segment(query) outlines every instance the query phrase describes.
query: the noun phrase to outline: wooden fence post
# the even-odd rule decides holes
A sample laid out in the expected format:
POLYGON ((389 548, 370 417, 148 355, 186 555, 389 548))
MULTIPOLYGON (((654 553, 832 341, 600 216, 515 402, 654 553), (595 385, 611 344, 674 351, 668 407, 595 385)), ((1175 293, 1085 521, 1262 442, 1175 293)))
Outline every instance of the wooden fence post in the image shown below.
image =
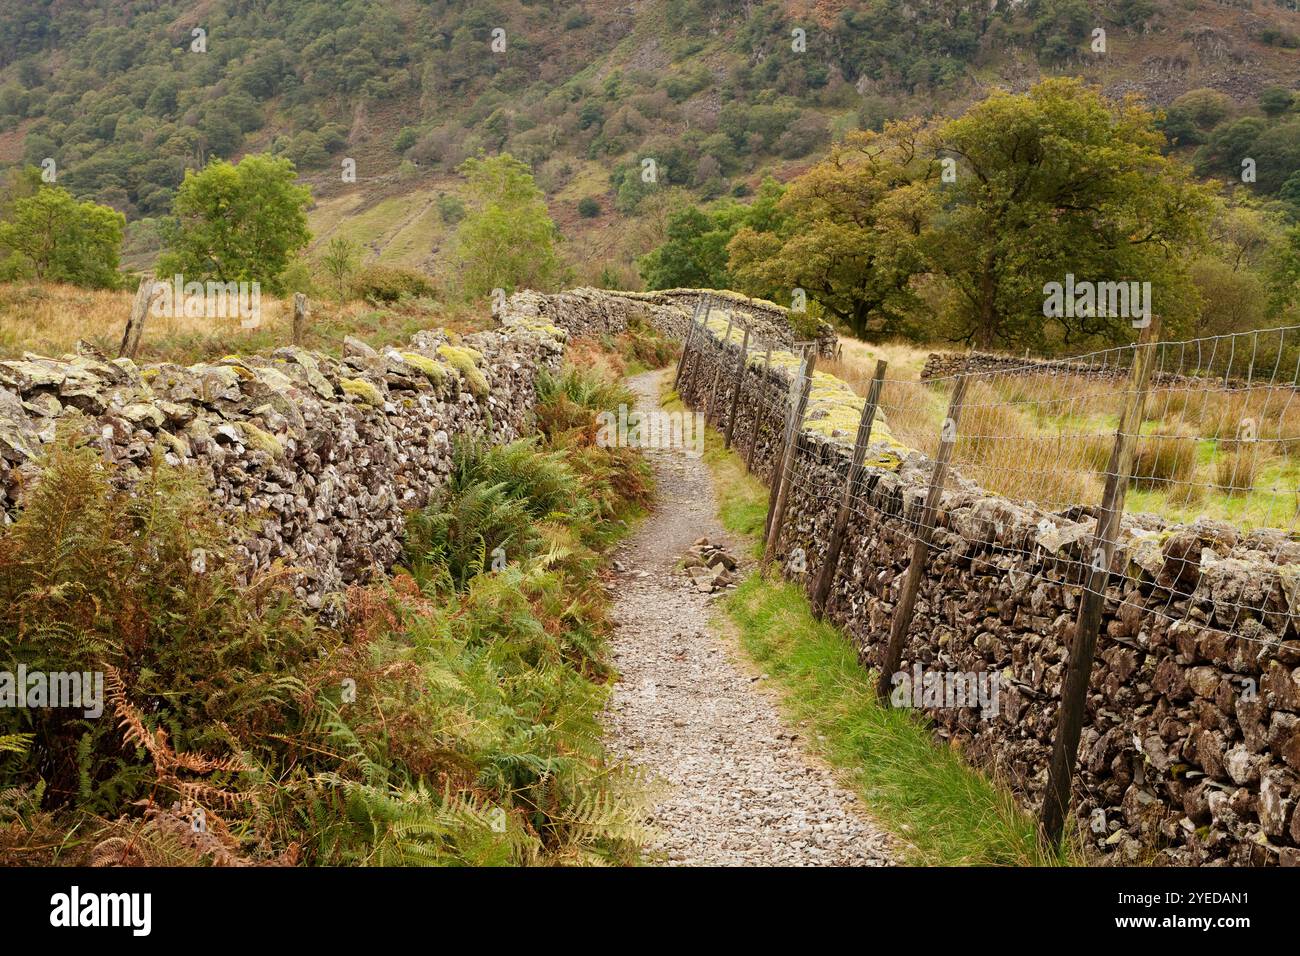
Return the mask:
POLYGON ((292 339, 294 346, 302 344, 310 317, 310 310, 305 293, 294 293, 293 302, 292 339))
POLYGON ((682 391, 688 387, 696 372, 700 363, 704 343, 708 340, 707 320, 711 309, 711 298, 706 297, 704 309, 702 314, 698 333, 695 337, 701 339, 690 362, 689 360, 684 371, 685 380, 683 381, 681 389, 678 389, 678 394, 682 396, 682 391))
POLYGON ((726 348, 729 344, 734 321, 734 312, 730 312, 726 330, 719 348, 719 352, 710 391, 706 414, 706 421, 713 421, 718 386, 720 381, 726 348))
POLYGON ((727 424, 724 436, 724 448, 728 450, 731 446, 740 396, 746 368, 747 351, 750 335, 750 330, 747 325, 745 329, 735 375, 735 381, 733 386, 727 424))
POLYGON ((834 581, 843 545, 843 541, 853 501, 860 493, 865 454, 878 406, 887 364, 884 360, 878 360, 873 378, 863 408, 856 436, 849 473, 833 526, 826 556, 814 592, 812 607, 815 616, 820 619, 824 613, 825 605, 834 581))
POLYGON ((675 391, 679 386, 695 329, 695 324, 702 310, 705 296, 701 295, 697 300, 694 311, 690 320, 684 337, 682 353, 679 359, 673 386, 675 391))
POLYGON ((941 428, 940 443, 926 498, 914 540, 911 556, 898 603, 894 610, 889 641, 878 678, 877 694, 882 703, 888 701, 892 685, 892 676, 898 669, 915 606, 915 602, 926 566, 939 504, 957 434, 957 430, 967 384, 967 376, 963 373, 955 383, 946 418, 941 428))
POLYGON ((769 527, 762 560, 764 565, 768 564, 773 556, 780 533, 788 503, 791 483, 790 473, 794 465, 799 437, 814 375, 817 356, 815 349, 810 349, 807 353, 799 396, 791 417, 779 466, 780 471, 774 482, 776 493, 775 505, 769 516, 769 527))
POLYGON ((784 416, 778 445, 775 450, 773 466, 770 478, 769 499, 763 534, 765 544, 769 534, 777 500, 783 467, 783 459, 787 442, 792 426, 792 419, 797 402, 798 393, 801 388, 807 361, 807 351, 800 351, 800 364, 786 391, 784 403, 784 416))
POLYGON ((1143 417, 1160 321, 1155 316, 1143 331, 1135 348, 1128 395, 1122 413, 1108 467, 1107 477, 1079 608, 1059 706, 1047 787, 1041 814, 1039 833, 1042 844, 1050 850, 1058 846, 1068 811, 1079 740, 1086 711, 1086 701, 1101 622, 1108 579, 1143 417))
POLYGON ((155 277, 151 274, 147 274, 141 278, 132 306, 119 350, 119 358, 124 357, 134 359, 138 351, 149 309, 157 291, 155 277))
POLYGON ((762 414, 764 410, 764 396, 767 386, 772 348, 768 347, 765 352, 765 356, 754 405, 754 424, 751 435, 750 443, 746 453, 745 465, 747 472, 752 473, 753 469, 753 461, 760 433, 762 414))

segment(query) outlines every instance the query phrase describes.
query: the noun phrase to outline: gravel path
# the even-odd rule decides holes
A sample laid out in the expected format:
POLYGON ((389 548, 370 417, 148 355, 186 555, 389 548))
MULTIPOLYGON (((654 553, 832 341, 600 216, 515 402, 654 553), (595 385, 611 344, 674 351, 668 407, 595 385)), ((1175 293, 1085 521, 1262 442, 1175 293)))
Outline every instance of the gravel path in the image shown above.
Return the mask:
MULTIPOLYGON (((716 595, 702 594, 676 566, 683 553, 701 536, 725 545, 745 565, 718 522, 711 479, 704 461, 677 450, 647 452, 659 481, 655 511, 614 556, 623 568, 614 580, 612 660, 621 674, 606 715, 609 750, 646 770, 664 786, 651 818, 658 836, 650 858, 673 865, 888 865, 895 860, 888 837, 869 819, 856 795, 836 784, 829 770, 801 747, 802 729, 787 726, 779 715, 776 694, 732 639, 712 632, 709 623, 716 595)), ((642 409, 656 408, 659 373, 648 373, 629 380, 642 409)))

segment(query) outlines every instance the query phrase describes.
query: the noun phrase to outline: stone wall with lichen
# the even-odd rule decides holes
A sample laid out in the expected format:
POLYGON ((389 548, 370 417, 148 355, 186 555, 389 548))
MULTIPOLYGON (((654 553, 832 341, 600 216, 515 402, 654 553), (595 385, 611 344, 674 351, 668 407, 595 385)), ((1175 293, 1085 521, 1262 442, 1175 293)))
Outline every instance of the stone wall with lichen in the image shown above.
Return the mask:
POLYGON ((238 528, 236 554, 250 569, 265 569, 276 563, 299 571, 292 578, 295 595, 310 607, 320 608, 347 585, 390 567, 400 554, 407 510, 423 505, 449 472, 453 440, 458 436, 505 442, 529 431, 538 370, 558 366, 566 332, 507 307, 500 329, 453 340, 440 330, 417 332, 407 348, 376 351, 358 340, 346 340, 341 360, 289 346, 261 356, 233 357, 188 367, 109 360, 88 349, 57 359, 29 356, 21 361, 0 362, 0 515, 7 522, 21 505, 23 488, 39 478, 39 453, 65 421, 84 431, 116 466, 117 479, 128 484, 155 456, 199 469, 210 489, 213 503, 238 528))
MULTIPOLYGON (((350 341, 341 361, 293 348, 185 368, 107 360, 93 354, 0 363, 0 515, 9 520, 36 471, 33 459, 64 417, 79 422, 129 478, 156 453, 201 469, 219 508, 253 528, 239 540, 251 566, 282 562, 300 570, 295 591, 309 605, 320 606, 345 585, 392 564, 400 552, 405 510, 422 504, 447 474, 454 435, 506 441, 528 430, 538 370, 558 366, 568 336, 617 334, 638 320, 681 339, 695 305, 691 295, 609 293, 583 289, 550 296, 522 292, 505 303, 499 329, 452 342, 440 331, 419 332, 406 349, 378 352, 350 341)), ((1152 516, 1126 516, 1111 576, 1081 748, 1076 812, 1081 839, 1122 862, 1300 864, 1300 639, 1300 544, 1275 531, 1242 532, 1219 521, 1172 526, 1152 516)), ((1085 507, 1051 514, 988 493, 955 475, 940 505, 935 544, 902 662, 929 670, 997 672, 1003 680, 999 712, 928 708, 936 733, 1013 788, 1028 808, 1039 804, 1093 517, 1085 507)), ((847 631, 868 666, 880 659, 932 464, 891 437, 887 421, 878 419, 868 451, 865 489, 853 512, 827 615, 847 631)), ((754 327, 732 439, 760 475, 770 478, 798 357, 776 347, 781 333, 738 305, 710 315, 708 342, 687 364, 682 393, 697 408, 712 402, 723 425, 737 366, 742 320, 754 327), (766 368, 761 348, 775 347, 766 368)), ((793 492, 776 559, 810 588, 820 569, 863 401, 839 380, 818 372, 795 456, 793 492)))
MULTIPOLYGON (((1112 569, 1081 744, 1075 813, 1081 841, 1121 863, 1300 865, 1300 638, 1300 544, 1279 531, 1242 532, 1223 522, 1204 520, 1176 526, 1151 515, 1126 515, 1112 569)), ((923 708, 939 736, 1013 789, 1028 810, 1041 806, 1057 711, 1096 516, 1083 506, 1053 514, 988 493, 958 476, 951 476, 939 510, 934 549, 923 581, 901 666, 909 671, 998 673, 999 711, 986 717, 978 708, 923 708)), ((933 463, 894 440, 880 416, 871 435, 863 492, 854 506, 826 615, 849 634, 866 666, 881 661, 933 463)), ((821 570, 864 401, 831 375, 815 374, 806 425, 797 439, 790 504, 774 558, 789 576, 812 588, 821 570)), ((754 469, 770 481, 799 358, 782 352, 767 373, 752 355, 743 376, 733 442, 743 456, 754 442, 754 469)), ((711 340, 687 367, 681 392, 695 408, 707 408, 717 381, 715 423, 724 427, 740 345, 711 322, 711 340)))

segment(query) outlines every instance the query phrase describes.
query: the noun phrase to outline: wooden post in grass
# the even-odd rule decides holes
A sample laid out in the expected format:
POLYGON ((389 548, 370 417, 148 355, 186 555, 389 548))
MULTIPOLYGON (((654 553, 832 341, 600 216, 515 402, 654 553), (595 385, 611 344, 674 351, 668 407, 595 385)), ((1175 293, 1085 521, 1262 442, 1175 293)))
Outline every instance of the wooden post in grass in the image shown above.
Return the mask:
POLYGON ((817 358, 816 349, 808 349, 802 368, 803 374, 798 398, 790 416, 784 444, 778 465, 779 471, 774 480, 775 502, 769 513, 769 526, 762 560, 764 565, 770 563, 780 534, 789 498, 792 471, 797 451, 798 440, 807 406, 817 358))
POLYGON ((727 424, 724 436, 724 448, 729 449, 731 445, 746 366, 747 352, 750 335, 750 329, 746 326, 744 334, 736 369, 735 378, 731 398, 727 424))
POLYGON ((749 446, 746 453, 745 465, 747 472, 752 473, 753 469, 753 461, 760 435, 762 417, 764 410, 764 397, 767 386, 771 355, 770 346, 765 352, 761 375, 759 379, 754 405, 754 422, 749 446))
POLYGON ((151 274, 146 274, 141 279, 132 306, 119 350, 119 357, 134 359, 137 355, 149 309, 157 291, 155 277, 151 274))
POLYGON ((715 366, 715 370, 711 385, 706 414, 706 421, 713 421, 718 387, 720 383, 726 348, 729 344, 734 321, 734 312, 729 314, 729 316, 725 334, 719 346, 719 352, 715 366))
POLYGON ((865 454, 878 406, 887 364, 884 360, 878 360, 873 378, 862 410, 854 445, 849 473, 832 529, 826 556, 815 587, 812 604, 813 613, 819 619, 823 616, 825 605, 834 581, 842 549, 848 518, 854 501, 860 493, 865 454))
POLYGON ((702 310, 705 296, 701 295, 697 300, 694 311, 688 325, 683 342, 683 347, 675 375, 673 389, 677 389, 681 380, 688 353, 692 342, 696 322, 702 310))
POLYGON ((293 302, 292 339, 294 345, 301 345, 304 339, 306 330, 310 319, 310 310, 307 298, 304 293, 294 293, 293 302))
POLYGON ((894 610, 889 641, 881 667, 877 685, 877 695, 882 703, 888 701, 892 685, 891 678, 898 669, 920 586, 926 566, 939 504, 957 434, 957 430, 967 384, 967 374, 961 374, 955 383, 946 417, 941 427, 940 443, 922 512, 919 518, 909 563, 898 602, 894 610))
POLYGON ((1104 604, 1106 587, 1143 417, 1158 335, 1159 319, 1154 317, 1143 331, 1135 348, 1127 396, 1109 461, 1106 482, 1075 627, 1056 724, 1048 782, 1040 819, 1039 837, 1045 847, 1052 850, 1058 845, 1069 808, 1073 775, 1104 604))

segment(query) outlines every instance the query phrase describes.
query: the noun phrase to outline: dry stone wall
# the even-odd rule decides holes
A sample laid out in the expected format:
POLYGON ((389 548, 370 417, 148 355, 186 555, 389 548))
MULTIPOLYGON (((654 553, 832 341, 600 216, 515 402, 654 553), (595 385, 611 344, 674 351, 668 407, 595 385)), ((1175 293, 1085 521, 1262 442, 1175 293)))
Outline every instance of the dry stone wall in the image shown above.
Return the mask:
MULTIPOLYGON (((218 508, 256 528, 240 544, 254 568, 278 561, 302 570, 295 590, 310 606, 397 559, 406 509, 421 505, 445 478, 456 434, 506 441, 528 430, 538 370, 558 366, 567 336, 618 334, 634 317, 680 339, 695 307, 693 293, 610 293, 581 289, 552 296, 521 292, 506 303, 499 328, 452 344, 440 331, 419 332, 407 348, 378 352, 353 341, 339 360, 293 348, 186 368, 106 360, 92 353, 0 363, 0 515, 9 520, 36 474, 32 459, 72 414, 128 477, 156 452, 201 469, 218 508)), ((1172 526, 1149 516, 1126 516, 1112 574, 1082 743, 1077 815, 1083 837, 1120 861, 1208 864, 1300 864, 1300 642, 1297 638, 1300 545, 1277 532, 1242 532, 1218 522, 1172 526)), ((1001 674, 999 710, 925 708, 937 731, 979 766, 1003 778, 1031 808, 1040 802, 1079 588, 1078 573, 1096 521, 1083 507, 1052 515, 985 492, 956 476, 941 503, 935 545, 904 656, 904 667, 1001 674)), ((892 439, 883 420, 872 435, 864 497, 852 518, 828 613, 850 635, 867 665, 879 661, 932 463, 892 439)), ((841 382, 819 374, 797 448, 794 489, 777 556, 784 563, 800 547, 809 587, 818 573, 848 464, 860 402, 841 382)), ((766 371, 754 354, 744 370, 735 444, 770 476, 797 357, 778 350, 766 371)), ((741 336, 722 342, 725 324, 718 315, 683 391, 688 402, 704 408, 718 362, 724 363, 717 408, 726 408, 741 336)))
POLYGON ((264 569, 276 562, 300 570, 294 585, 297 596, 311 607, 322 607, 327 597, 378 569, 388 569, 400 553, 406 511, 424 504, 450 470, 453 438, 459 435, 506 442, 529 430, 538 369, 558 366, 565 336, 561 329, 533 327, 526 316, 508 315, 502 330, 474 334, 455 344, 441 331, 418 332, 407 348, 378 352, 357 340, 347 340, 341 361, 298 348, 281 348, 266 356, 230 358, 190 367, 111 361, 88 350, 57 360, 28 355, 23 361, 0 362, 0 513, 7 522, 21 505, 23 487, 38 479, 39 448, 52 441, 62 421, 76 422, 118 467, 119 479, 128 484, 157 455, 198 468, 210 488, 213 504, 234 521, 254 529, 238 538, 237 550, 251 569, 264 569))
MULTIPOLYGON (((684 336, 695 302, 688 294, 615 294, 582 288, 550 297, 527 291, 512 296, 501 311, 498 328, 453 341, 440 329, 417 333, 406 348, 377 351, 357 340, 346 340, 341 360, 290 346, 263 356, 235 357, 189 367, 110 360, 88 348, 58 359, 29 355, 20 361, 0 362, 0 521, 9 522, 21 506, 23 490, 39 478, 38 455, 65 421, 86 433, 118 467, 119 480, 129 485, 155 455, 199 469, 216 506, 239 528, 236 551, 249 570, 263 570, 276 563, 299 570, 293 584, 297 597, 313 608, 326 607, 330 595, 394 563, 401 551, 406 511, 422 506, 450 472, 453 441, 458 435, 500 443, 530 432, 538 371, 558 367, 568 337, 618 334, 635 316, 677 338, 684 336)), ((765 327, 776 331, 778 319, 768 316, 765 327)))
MULTIPOLYGON (((1273 530, 1245 533, 1218 521, 1172 526, 1153 516, 1125 516, 1111 577, 1080 752, 1076 815, 1082 839, 1120 863, 1300 865, 1300 639, 1300 544, 1273 530)), ((951 477, 939 511, 933 555, 922 585, 901 666, 926 672, 998 673, 1000 697, 997 714, 984 716, 979 708, 924 707, 938 735, 963 751, 967 760, 1006 781, 1030 810, 1040 807, 1068 653, 1095 517, 1084 507, 1054 515, 988 493, 958 477, 951 477)), ((881 661, 933 463, 891 439, 886 421, 872 435, 864 493, 853 512, 827 614, 851 636, 865 665, 881 661)), ((845 481, 860 404, 817 376, 807 426, 799 437, 789 509, 776 554, 787 574, 813 588, 845 481)), ((734 442, 743 453, 756 440, 755 470, 769 480, 788 405, 794 355, 766 374, 753 362, 745 370, 734 442)), ((703 351, 684 389, 687 402, 705 408, 719 360, 727 382, 739 347, 716 338, 703 351)))

